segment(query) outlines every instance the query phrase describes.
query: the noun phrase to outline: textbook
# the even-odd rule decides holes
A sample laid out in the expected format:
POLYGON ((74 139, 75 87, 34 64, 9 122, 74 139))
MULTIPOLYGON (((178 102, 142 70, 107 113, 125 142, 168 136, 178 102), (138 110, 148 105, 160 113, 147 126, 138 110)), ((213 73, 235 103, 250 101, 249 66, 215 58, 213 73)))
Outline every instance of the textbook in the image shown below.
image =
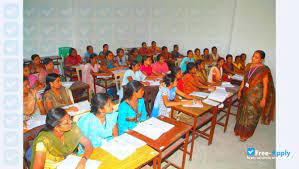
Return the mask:
MULTIPOLYGON (((75 169, 77 165, 81 159, 82 157, 77 156, 73 155, 69 155, 68 157, 67 155, 67 158, 60 162, 57 168, 58 169, 75 169)), ((99 161, 88 159, 86 162, 85 169, 97 169, 101 164, 101 162, 99 161)))

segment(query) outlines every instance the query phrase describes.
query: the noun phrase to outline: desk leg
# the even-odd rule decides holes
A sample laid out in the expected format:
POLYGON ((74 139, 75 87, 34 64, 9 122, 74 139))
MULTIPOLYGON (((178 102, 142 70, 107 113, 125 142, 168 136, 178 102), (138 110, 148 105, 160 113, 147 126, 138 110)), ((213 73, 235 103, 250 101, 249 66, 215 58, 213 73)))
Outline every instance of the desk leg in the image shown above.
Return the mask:
POLYGON ((161 169, 162 157, 162 152, 163 151, 159 152, 159 154, 157 158, 157 168, 160 169, 161 169))
POLYGON ((230 113, 232 100, 232 96, 228 101, 228 105, 226 114, 226 118, 224 126, 224 132, 226 132, 227 127, 230 113))
POLYGON ((192 136, 191 147, 189 160, 191 161, 192 160, 193 150, 195 140, 195 136, 197 123, 197 118, 195 117, 193 117, 194 121, 192 132, 192 136))
POLYGON ((218 107, 216 107, 218 106, 214 107, 213 112, 213 116, 211 124, 210 132, 210 136, 208 141, 208 145, 212 144, 214 132, 215 126, 217 121, 218 107))
POLYGON ((185 138, 184 146, 184 150, 183 155, 182 164, 181 168, 184 169, 185 165, 185 161, 186 157, 187 149, 189 138, 189 131, 188 131, 185 138))
POLYGON ((158 167, 157 168, 158 162, 158 157, 155 157, 153 160, 153 169, 157 169, 158 167))
POLYGON ((96 82, 97 78, 96 77, 92 78, 94 79, 93 84, 94 82, 94 94, 96 94, 96 82))

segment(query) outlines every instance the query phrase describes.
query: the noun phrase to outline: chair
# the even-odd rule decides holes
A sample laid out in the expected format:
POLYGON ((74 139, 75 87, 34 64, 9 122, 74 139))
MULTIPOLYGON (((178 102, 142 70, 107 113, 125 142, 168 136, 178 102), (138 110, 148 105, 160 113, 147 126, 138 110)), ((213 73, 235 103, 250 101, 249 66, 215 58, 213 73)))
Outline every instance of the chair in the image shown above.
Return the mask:
POLYGON ((46 125, 42 125, 37 127, 36 127, 28 131, 23 134, 23 148, 24 152, 23 161, 23 168, 25 169, 29 169, 30 167, 30 163, 31 162, 27 161, 26 156, 25 158, 26 153, 30 147, 31 146, 30 143, 32 141, 36 138, 39 133, 45 126, 46 125))
MULTIPOLYGON (((124 74, 126 72, 121 71, 123 72, 115 73, 114 74, 115 81, 117 93, 120 93, 122 89, 121 90, 121 85, 123 80, 124 74)), ((121 99, 122 98, 119 98, 119 104, 121 99)))
MULTIPOLYGON (((65 75, 64 70, 65 66, 64 68, 64 58, 69 55, 69 51, 71 47, 59 47, 58 50, 58 55, 63 58, 61 59, 63 60, 62 63, 62 68, 63 68, 61 72, 62 75, 65 75)), ((66 81, 66 77, 64 77, 65 79, 66 81)))

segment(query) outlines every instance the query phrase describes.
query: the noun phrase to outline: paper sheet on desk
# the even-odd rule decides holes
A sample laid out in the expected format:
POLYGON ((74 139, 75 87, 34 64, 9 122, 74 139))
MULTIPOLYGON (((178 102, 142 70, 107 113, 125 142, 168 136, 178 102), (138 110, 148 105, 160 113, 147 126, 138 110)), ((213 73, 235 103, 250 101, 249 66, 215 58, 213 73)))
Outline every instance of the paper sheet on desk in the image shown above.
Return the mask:
POLYGON ((194 104, 190 105, 183 105, 183 107, 187 107, 198 108, 202 108, 204 106, 201 104, 194 104))
POLYGON ((238 81, 243 81, 244 77, 245 76, 243 76, 236 74, 232 76, 231 79, 240 80, 238 81))
MULTIPOLYGON (((81 159, 81 157, 73 155, 69 155, 68 157, 67 155, 67 158, 60 162, 58 167, 56 168, 59 169, 75 169, 77 165, 81 159)), ((85 166, 85 169, 97 169, 101 164, 101 162, 99 161, 88 159, 85 166)))
POLYGON ((108 142, 104 142, 102 146, 100 147, 104 150, 108 152, 120 160, 124 160, 125 159, 133 153, 139 148, 147 144, 145 142, 130 135, 126 133, 122 135, 114 138, 114 139, 108 142))
POLYGON ((30 130, 33 128, 37 127, 41 125, 45 124, 46 120, 46 115, 35 115, 37 116, 33 116, 30 120, 27 121, 27 129, 30 130))
POLYGON ((67 113, 71 116, 73 116, 84 113, 88 111, 90 111, 90 104, 87 100, 85 101, 84 101, 70 105, 62 107, 65 109, 66 109, 70 107, 77 107, 78 109, 78 111, 77 112, 73 112, 73 111, 67 113))
POLYGON ((203 103, 213 106, 217 106, 221 103, 208 99, 209 98, 205 99, 204 98, 203 103))
POLYGON ((160 85, 160 81, 146 80, 143 82, 149 82, 150 84, 150 86, 159 86, 160 85))
POLYGON ((62 86, 64 86, 66 88, 70 88, 71 86, 74 82, 62 82, 62 86))
POLYGON ((164 122, 156 118, 153 117, 145 121, 138 124, 133 130, 147 137, 153 139, 151 140, 155 140, 157 139, 163 134, 170 130, 170 129, 174 127, 174 125, 164 122))
POLYGON ((194 96, 195 96, 199 97, 204 98, 208 97, 209 93, 201 92, 193 92, 189 95, 194 96))
POLYGON ((208 97, 208 99, 217 101, 218 102, 224 102, 227 97, 228 97, 230 93, 228 92, 226 92, 225 88, 221 87, 216 87, 216 90, 215 91, 210 93, 208 97))
POLYGON ((229 82, 222 82, 221 87, 236 87, 233 85, 229 82))

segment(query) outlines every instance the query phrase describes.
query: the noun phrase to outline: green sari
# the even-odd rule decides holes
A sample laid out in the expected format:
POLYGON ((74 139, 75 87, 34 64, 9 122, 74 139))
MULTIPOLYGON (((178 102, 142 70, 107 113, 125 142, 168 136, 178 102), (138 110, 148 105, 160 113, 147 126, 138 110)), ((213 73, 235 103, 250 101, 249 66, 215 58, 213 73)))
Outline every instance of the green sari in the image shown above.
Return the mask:
POLYGON ((36 151, 45 152, 46 154, 45 166, 43 167, 46 169, 53 169, 57 167, 58 163, 66 158, 66 157, 74 152, 78 146, 80 140, 82 136, 80 130, 77 125, 74 122, 72 125, 72 129, 69 131, 64 133, 64 144, 54 135, 52 131, 43 131, 39 133, 39 134, 34 141, 33 146, 31 160, 31 164, 30 168, 33 168, 34 160, 36 151))
POLYGON ((248 79, 249 70, 247 68, 244 78, 244 86, 242 90, 242 95, 239 104, 237 114, 237 119, 234 131, 236 135, 240 135, 241 138, 248 138, 253 135, 259 120, 260 116, 262 116, 262 123, 273 121, 274 114, 275 108, 274 110, 275 104, 275 90, 273 80, 270 69, 266 66, 262 66, 258 68, 254 72, 249 80, 248 79), (268 85, 268 90, 266 98, 266 103, 264 108, 260 107, 260 102, 263 96, 263 78, 267 75, 269 80, 268 85), (245 84, 248 81, 250 87, 246 87, 245 84))

